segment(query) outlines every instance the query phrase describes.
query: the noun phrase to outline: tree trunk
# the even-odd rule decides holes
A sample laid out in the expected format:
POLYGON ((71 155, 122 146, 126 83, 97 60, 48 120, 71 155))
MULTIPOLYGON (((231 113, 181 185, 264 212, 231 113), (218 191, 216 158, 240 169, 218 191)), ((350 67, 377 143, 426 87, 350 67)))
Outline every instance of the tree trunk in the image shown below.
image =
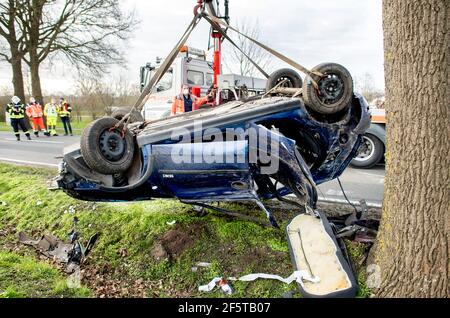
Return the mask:
POLYGON ((25 101, 25 94, 23 78, 22 65, 22 59, 20 55, 19 56, 18 51, 11 47, 11 54, 12 52, 11 63, 12 71, 13 75, 12 82, 14 89, 14 95, 18 96, 24 103, 25 101))
POLYGON ((40 65, 39 61, 33 57, 29 57, 31 62, 29 65, 30 69, 31 79, 32 93, 36 100, 43 104, 44 104, 41 86, 39 71, 40 65))
POLYGON ((449 191, 450 143, 449 122, 450 112, 448 80, 449 48, 450 35, 448 31, 449 11, 449 0, 411 0, 407 1, 383 0, 383 21, 385 41, 386 110, 388 114, 387 131, 386 182, 381 226, 378 239, 374 248, 374 260, 380 271, 381 284, 375 292, 378 297, 449 297, 449 219, 450 195, 449 191))

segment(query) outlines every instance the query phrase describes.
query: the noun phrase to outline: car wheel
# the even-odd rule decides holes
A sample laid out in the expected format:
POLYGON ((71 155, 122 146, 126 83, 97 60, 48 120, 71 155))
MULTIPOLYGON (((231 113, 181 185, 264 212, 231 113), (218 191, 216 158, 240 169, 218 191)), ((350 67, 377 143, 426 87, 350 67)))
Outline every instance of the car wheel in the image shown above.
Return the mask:
POLYGON ((82 156, 87 165, 94 171, 104 174, 116 174, 126 171, 131 165, 133 160, 135 147, 132 134, 128 131, 123 135, 122 130, 113 128, 120 120, 110 117, 103 117, 91 123, 83 132, 80 143, 82 156))
POLYGON ((375 136, 370 134, 363 135, 363 142, 359 150, 358 154, 350 164, 355 167, 368 169, 371 168, 380 162, 383 157, 384 153, 384 146, 382 142, 375 136))
MULTIPOLYGON (((130 112, 131 110, 131 108, 121 108, 119 109, 118 109, 111 114, 111 117, 116 118, 114 119, 122 120, 124 116, 130 112)), ((142 122, 145 120, 144 119, 141 113, 135 110, 133 110, 130 115, 129 122, 131 123, 138 122, 142 122)))
POLYGON ((317 90, 314 86, 310 77, 308 75, 303 85, 303 98, 306 105, 314 111, 323 114, 328 115, 335 114, 350 106, 353 96, 353 80, 348 70, 339 64, 331 63, 326 63, 316 66, 313 70, 325 75, 322 77, 311 75, 318 85, 317 90))
POLYGON ((301 88, 303 84, 303 83, 302 79, 298 73, 293 70, 289 69, 280 69, 271 74, 267 81, 266 88, 266 92, 267 92, 276 86, 281 82, 285 80, 287 80, 282 84, 279 86, 281 87, 292 88, 301 88))

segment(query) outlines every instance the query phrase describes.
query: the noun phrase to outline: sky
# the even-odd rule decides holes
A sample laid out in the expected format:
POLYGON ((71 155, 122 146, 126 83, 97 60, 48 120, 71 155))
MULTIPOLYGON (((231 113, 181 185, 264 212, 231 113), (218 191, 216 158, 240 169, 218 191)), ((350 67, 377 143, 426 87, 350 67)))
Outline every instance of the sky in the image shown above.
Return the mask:
MULTIPOLYGON (((324 62, 335 62, 344 65, 356 79, 367 73, 371 74, 374 80, 373 86, 379 89, 384 89, 382 14, 381 0, 230 0, 230 8, 231 24, 244 20, 250 23, 259 23, 259 40, 264 43, 309 68, 324 62)), ((122 0, 121 4, 125 10, 135 10, 136 16, 141 22, 134 32, 132 38, 124 45, 126 60, 124 65, 112 67, 104 79, 122 77, 133 83, 138 83, 139 67, 154 60, 156 56, 165 57, 177 42, 191 20, 196 0, 122 0)), ((75 72, 69 67, 60 63, 56 63, 51 67, 44 67, 41 73, 42 88, 45 94, 63 93, 72 94, 76 85, 74 77, 75 72)), ((208 43, 209 25, 203 20, 188 40, 188 46, 206 50, 208 43)), ((9 64, 0 61, 0 90, 12 89, 11 79, 12 73, 9 64)), ((275 58, 270 65, 269 71, 288 66, 275 58)))

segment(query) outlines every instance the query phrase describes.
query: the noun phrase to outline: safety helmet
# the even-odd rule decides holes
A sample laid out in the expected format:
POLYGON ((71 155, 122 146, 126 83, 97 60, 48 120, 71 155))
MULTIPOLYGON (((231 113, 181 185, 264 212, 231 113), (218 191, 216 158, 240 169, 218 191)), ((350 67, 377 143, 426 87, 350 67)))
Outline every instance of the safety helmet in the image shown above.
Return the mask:
POLYGON ((11 102, 15 104, 21 103, 19 102, 21 101, 20 98, 18 96, 14 96, 11 98, 11 102))
POLYGON ((35 103, 36 101, 34 97, 30 97, 30 103, 35 103))

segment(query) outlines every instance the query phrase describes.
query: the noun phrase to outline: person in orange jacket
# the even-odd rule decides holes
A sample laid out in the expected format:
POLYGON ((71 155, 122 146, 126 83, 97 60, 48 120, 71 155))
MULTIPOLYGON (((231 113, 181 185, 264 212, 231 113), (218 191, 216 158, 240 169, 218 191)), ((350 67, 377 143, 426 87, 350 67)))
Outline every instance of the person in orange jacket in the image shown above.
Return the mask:
POLYGON ((43 113, 42 106, 36 101, 34 97, 30 97, 30 101, 26 107, 26 112, 27 116, 31 119, 32 125, 33 130, 36 137, 39 137, 39 131, 42 131, 44 135, 48 135, 44 125, 43 117, 43 113))
POLYGON ((190 93, 189 85, 183 85, 182 90, 180 94, 174 98, 174 101, 172 105, 171 115, 173 116, 177 114, 185 113, 197 110, 203 105, 211 101, 213 97, 212 98, 212 93, 204 97, 200 98, 190 93))

